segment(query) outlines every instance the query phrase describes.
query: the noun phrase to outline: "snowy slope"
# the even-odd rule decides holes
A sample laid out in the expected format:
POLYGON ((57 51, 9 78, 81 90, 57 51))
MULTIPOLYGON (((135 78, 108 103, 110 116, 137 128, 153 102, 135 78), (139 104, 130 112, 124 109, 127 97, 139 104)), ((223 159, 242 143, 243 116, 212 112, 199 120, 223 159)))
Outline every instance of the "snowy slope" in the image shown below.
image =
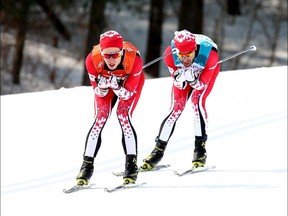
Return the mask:
MULTIPOLYGON (((121 171, 124 167, 124 155, 121 144, 121 133, 114 111, 102 134, 103 143, 95 162, 95 171, 91 181, 96 183, 97 189, 83 191, 68 195, 63 193, 62 189, 73 185, 82 161, 82 156, 86 134, 93 120, 93 92, 91 87, 80 87, 41 92, 1 96, 1 215, 6 216, 27 215, 32 216, 71 215, 146 215, 195 215, 210 216, 215 215, 228 216, 259 215, 287 216, 287 66, 277 67, 221 72, 210 96, 207 100, 207 106, 209 117, 209 139, 207 143, 208 158, 207 165, 217 165, 215 170, 179 178, 172 173, 176 170, 184 170, 190 167, 193 149, 193 117, 190 101, 179 121, 174 134, 171 139, 162 162, 171 164, 170 168, 157 172, 139 174, 138 181, 147 183, 145 187, 108 194, 102 188, 120 184, 123 179, 111 175, 112 171, 121 171)), ((154 146, 154 139, 158 132, 160 124, 170 105, 171 78, 159 78, 146 81, 141 98, 133 116, 134 125, 138 131, 139 149, 138 165, 148 155, 154 146)))

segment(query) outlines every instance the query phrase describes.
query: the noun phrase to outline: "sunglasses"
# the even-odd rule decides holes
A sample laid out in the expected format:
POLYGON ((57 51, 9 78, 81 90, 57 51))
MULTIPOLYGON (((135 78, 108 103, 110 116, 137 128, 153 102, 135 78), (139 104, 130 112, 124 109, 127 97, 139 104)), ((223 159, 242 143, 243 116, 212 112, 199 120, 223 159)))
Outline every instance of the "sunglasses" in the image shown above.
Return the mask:
POLYGON ((193 50, 192 52, 184 53, 178 53, 178 55, 180 58, 189 57, 193 56, 194 52, 193 50))
POLYGON ((115 53, 102 53, 101 51, 101 55, 106 59, 110 59, 112 57, 114 59, 121 57, 123 54, 123 50, 120 51, 115 53))

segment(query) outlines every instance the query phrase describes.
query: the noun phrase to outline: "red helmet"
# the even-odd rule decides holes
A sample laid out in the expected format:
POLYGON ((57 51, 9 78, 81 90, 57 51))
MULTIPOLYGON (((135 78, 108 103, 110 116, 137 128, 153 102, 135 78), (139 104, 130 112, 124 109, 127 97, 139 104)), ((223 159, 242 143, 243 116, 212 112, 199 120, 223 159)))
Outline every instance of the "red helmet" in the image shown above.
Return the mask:
POLYGON ((175 48, 177 48, 181 54, 182 53, 191 52, 196 50, 197 48, 195 35, 190 32, 186 30, 181 30, 183 31, 175 31, 174 34, 175 35, 173 40, 174 42, 175 48))
POLYGON ((109 47, 116 47, 120 49, 121 51, 123 48, 123 39, 121 35, 118 32, 111 30, 100 35, 100 46, 101 50, 102 50, 109 47))

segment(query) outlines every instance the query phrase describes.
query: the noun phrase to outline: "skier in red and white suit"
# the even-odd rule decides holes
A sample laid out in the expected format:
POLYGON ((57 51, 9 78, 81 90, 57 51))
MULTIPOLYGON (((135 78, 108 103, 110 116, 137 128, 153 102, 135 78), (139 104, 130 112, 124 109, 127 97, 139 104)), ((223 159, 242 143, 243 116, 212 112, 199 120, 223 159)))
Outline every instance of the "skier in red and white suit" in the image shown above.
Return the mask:
POLYGON ((187 101, 191 98, 194 114, 195 145, 192 163, 192 167, 202 167, 205 165, 207 156, 205 147, 207 139, 207 134, 206 130, 207 124, 207 113, 205 105, 206 100, 212 89, 220 70, 220 64, 217 64, 218 60, 218 56, 217 45, 209 38, 207 36, 194 34, 186 30, 176 31, 174 39, 171 41, 171 45, 167 47, 164 54, 172 53, 171 55, 167 55, 164 59, 173 80, 173 83, 171 99, 171 108, 161 124, 159 133, 155 140, 156 144, 155 147, 149 156, 145 159, 141 168, 149 170, 156 166, 158 162, 162 159, 166 147, 169 140, 173 133, 177 121, 184 109, 187 101))
POLYGON ((142 69, 143 65, 139 50, 133 45, 123 40, 122 36, 118 32, 110 30, 104 33, 100 37, 100 43, 94 47, 92 51, 86 58, 86 64, 91 84, 95 92, 95 121, 88 133, 85 145, 85 149, 83 157, 83 163, 81 167, 80 172, 76 179, 79 185, 86 185, 93 174, 94 166, 94 159, 98 152, 101 145, 101 134, 106 122, 110 116, 112 109, 118 100, 117 112, 116 112, 122 131, 122 144, 126 158, 124 179, 124 183, 134 183, 137 178, 138 169, 137 164, 137 136, 131 120, 133 112, 138 102, 145 79, 142 69))

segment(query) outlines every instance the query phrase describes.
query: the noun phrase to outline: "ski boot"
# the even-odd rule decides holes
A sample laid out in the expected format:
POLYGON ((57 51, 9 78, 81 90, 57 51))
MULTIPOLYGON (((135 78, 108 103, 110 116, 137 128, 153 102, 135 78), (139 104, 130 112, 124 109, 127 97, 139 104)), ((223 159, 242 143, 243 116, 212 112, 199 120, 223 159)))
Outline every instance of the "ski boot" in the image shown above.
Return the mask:
POLYGON ((83 163, 81 167, 80 172, 76 178, 77 184, 78 185, 88 185, 88 183, 93 173, 94 169, 94 158, 86 156, 84 156, 83 161, 83 163))
POLYGON ((126 155, 125 172, 123 177, 124 183, 125 184, 135 183, 137 179, 138 172, 137 159, 137 155, 126 155))
POLYGON ((204 167, 205 165, 207 156, 205 147, 207 138, 206 134, 205 136, 201 137, 196 136, 195 139, 195 147, 193 157, 192 163, 192 167, 204 167))
POLYGON ((143 160, 143 166, 142 164, 141 169, 146 170, 150 170, 154 168, 160 161, 164 155, 164 152, 166 148, 167 144, 167 142, 160 140, 157 136, 156 138, 156 143, 155 147, 151 153, 147 158, 143 160))

